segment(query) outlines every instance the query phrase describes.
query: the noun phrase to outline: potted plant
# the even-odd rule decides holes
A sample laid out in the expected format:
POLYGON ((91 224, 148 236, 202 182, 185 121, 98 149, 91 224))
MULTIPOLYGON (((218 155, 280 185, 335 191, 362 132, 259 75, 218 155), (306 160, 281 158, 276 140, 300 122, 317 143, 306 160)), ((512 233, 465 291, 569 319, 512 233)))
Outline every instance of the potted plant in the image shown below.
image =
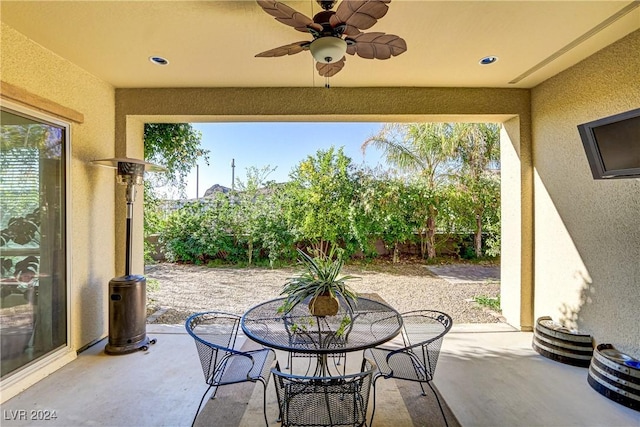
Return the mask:
POLYGON ((309 299, 309 309, 312 315, 319 316, 329 316, 337 314, 339 307, 339 297, 341 297, 353 312, 357 299, 357 294, 346 282, 359 277, 347 275, 340 276, 341 270, 344 264, 343 250, 332 247, 328 254, 315 252, 314 257, 297 248, 299 260, 304 269, 300 274, 287 279, 281 294, 287 295, 281 310, 287 313, 298 304, 309 299))

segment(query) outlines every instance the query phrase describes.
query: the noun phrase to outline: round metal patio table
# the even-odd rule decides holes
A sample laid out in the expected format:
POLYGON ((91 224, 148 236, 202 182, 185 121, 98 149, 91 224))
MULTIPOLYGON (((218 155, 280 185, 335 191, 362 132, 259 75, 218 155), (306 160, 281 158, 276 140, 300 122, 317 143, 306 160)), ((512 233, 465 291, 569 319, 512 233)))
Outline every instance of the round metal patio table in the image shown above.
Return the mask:
POLYGON ((382 302, 367 298, 359 297, 355 308, 352 312, 344 301, 340 305, 340 310, 337 315, 317 317, 310 314, 307 304, 303 303, 297 305, 287 314, 278 313, 285 299, 279 298, 261 303, 249 309, 241 318, 241 327, 247 337, 267 347, 294 353, 314 354, 318 357, 317 374, 327 374, 327 354, 344 353, 362 350, 380 345, 396 337, 402 329, 402 318, 398 311, 382 302))

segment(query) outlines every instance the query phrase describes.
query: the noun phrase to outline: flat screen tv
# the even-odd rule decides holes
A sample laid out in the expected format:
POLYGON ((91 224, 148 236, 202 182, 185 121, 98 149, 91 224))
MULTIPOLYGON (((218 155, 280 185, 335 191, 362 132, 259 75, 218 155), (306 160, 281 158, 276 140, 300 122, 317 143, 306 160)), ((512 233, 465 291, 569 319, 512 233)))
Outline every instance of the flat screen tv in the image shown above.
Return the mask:
POLYGON ((578 129, 594 179, 625 178, 640 178, 640 108, 578 125, 578 129))

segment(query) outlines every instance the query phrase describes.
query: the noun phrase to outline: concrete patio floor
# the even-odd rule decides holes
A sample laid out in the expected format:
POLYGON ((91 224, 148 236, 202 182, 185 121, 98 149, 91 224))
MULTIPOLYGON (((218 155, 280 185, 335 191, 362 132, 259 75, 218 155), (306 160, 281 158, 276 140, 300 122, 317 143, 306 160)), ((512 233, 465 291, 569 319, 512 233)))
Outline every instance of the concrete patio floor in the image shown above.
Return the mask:
MULTIPOLYGON (((445 338, 434 383, 462 426, 640 426, 640 413, 609 400, 594 391, 587 383, 587 370, 562 364, 543 358, 531 349, 532 334, 519 332, 504 324, 456 325, 445 338)), ((109 356, 104 353, 104 340, 79 355, 79 358, 2 405, 2 426, 44 425, 75 426, 189 426, 201 396, 206 388, 194 344, 181 325, 148 325, 147 334, 159 341, 147 351, 118 356, 109 356), (48 421, 29 420, 31 411, 55 411, 57 419, 48 421), (20 420, 20 414, 28 419, 20 420)), ((428 419, 412 422, 393 383, 382 385, 386 393, 379 393, 373 426, 441 425, 441 419, 428 419)), ((250 391, 252 398, 239 425, 262 425, 260 386, 250 391)), ((269 397, 270 425, 275 425, 276 409, 273 401, 269 397)), ((268 388, 273 394, 273 384, 268 388)))

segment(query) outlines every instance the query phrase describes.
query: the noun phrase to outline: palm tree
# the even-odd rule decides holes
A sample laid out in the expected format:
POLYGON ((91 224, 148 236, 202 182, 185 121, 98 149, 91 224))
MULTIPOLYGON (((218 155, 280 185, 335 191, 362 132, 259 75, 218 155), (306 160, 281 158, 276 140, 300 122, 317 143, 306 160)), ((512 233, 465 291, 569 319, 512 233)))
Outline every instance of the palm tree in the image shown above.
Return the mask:
POLYGON ((459 167, 459 181, 466 189, 471 196, 473 213, 475 217, 474 247, 477 258, 482 256, 482 236, 483 224, 482 220, 485 207, 483 190, 487 188, 485 184, 487 177, 499 168, 500 153, 499 140, 499 125, 490 123, 456 123, 453 127, 453 137, 455 141, 455 154, 459 167))
POLYGON ((436 254, 435 243, 436 220, 438 213, 437 197, 433 197, 439 184, 450 175, 452 165, 450 161, 456 147, 451 125, 444 123, 418 123, 400 124, 396 123, 385 125, 378 134, 366 140, 362 145, 363 154, 370 144, 383 151, 388 163, 398 169, 405 174, 405 178, 416 178, 422 181, 426 187, 428 196, 425 200, 427 207, 426 211, 425 224, 421 232, 423 255, 430 259, 435 258, 436 254))

